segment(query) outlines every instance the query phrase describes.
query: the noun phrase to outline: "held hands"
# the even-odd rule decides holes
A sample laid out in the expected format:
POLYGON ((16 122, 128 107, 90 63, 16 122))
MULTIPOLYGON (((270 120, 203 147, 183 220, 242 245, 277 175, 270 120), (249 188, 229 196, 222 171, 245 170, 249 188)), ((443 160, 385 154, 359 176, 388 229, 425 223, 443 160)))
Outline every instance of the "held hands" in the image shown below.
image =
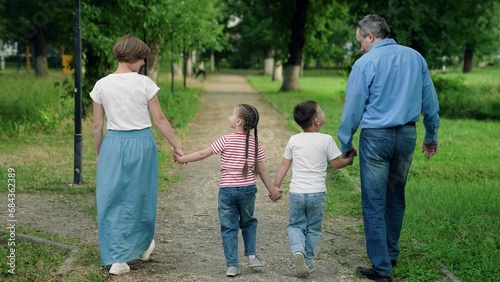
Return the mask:
POLYGON ((274 202, 276 202, 281 199, 283 198, 283 193, 282 189, 276 186, 273 186, 273 189, 269 191, 268 197, 274 202))
POLYGON ((184 156, 184 154, 181 149, 175 149, 174 147, 174 150, 172 154, 173 156, 174 162, 181 165, 184 164, 188 163, 182 160, 182 156, 184 156))
POLYGON ((438 152, 438 143, 436 142, 423 142, 422 151, 425 154, 426 158, 430 158, 438 152))
POLYGON ((349 163, 349 165, 352 165, 353 163, 354 157, 357 156, 357 152, 356 149, 353 148, 343 153, 342 156, 343 159, 347 159, 349 163))

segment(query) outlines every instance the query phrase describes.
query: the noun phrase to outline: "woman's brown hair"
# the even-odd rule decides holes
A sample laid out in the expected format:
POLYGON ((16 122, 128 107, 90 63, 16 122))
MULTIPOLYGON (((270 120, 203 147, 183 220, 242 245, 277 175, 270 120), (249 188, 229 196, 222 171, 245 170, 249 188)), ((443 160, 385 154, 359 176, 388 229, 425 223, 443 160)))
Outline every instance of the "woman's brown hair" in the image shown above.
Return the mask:
POLYGON ((139 60, 147 58, 151 53, 150 49, 143 41, 138 38, 128 34, 119 39, 116 43, 113 49, 113 53, 119 62, 133 63, 139 60))

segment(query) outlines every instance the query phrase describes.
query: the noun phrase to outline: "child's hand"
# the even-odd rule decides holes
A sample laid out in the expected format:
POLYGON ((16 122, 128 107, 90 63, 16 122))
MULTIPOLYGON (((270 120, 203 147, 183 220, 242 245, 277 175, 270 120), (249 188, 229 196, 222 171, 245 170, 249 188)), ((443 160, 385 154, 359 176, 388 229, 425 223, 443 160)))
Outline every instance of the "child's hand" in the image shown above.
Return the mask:
POLYGON ((347 151, 342 154, 342 158, 348 158, 352 156, 350 155, 354 156, 352 157, 357 156, 356 150, 355 148, 351 148, 351 149, 347 151))
POLYGON ((186 164, 186 162, 182 160, 182 155, 180 155, 174 152, 173 154, 174 162, 180 165, 186 164))
POLYGON ((279 187, 273 186, 274 189, 270 191, 268 195, 270 199, 274 202, 276 202, 281 199, 283 198, 283 192, 279 187))
POLYGON ((353 147, 352 149, 348 151, 343 154, 343 158, 346 158, 348 161, 350 166, 351 165, 353 164, 354 157, 357 156, 357 153, 355 149, 353 147))

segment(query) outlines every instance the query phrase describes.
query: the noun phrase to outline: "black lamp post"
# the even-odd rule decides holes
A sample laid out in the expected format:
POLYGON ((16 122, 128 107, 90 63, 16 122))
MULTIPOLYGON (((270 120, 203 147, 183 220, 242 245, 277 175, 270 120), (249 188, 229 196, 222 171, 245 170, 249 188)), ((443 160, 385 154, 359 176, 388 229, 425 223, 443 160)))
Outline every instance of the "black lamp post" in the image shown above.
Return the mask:
POLYGON ((74 121, 75 123, 74 146, 74 179, 73 184, 82 184, 82 102, 81 71, 81 53, 82 51, 80 19, 80 0, 75 0, 75 17, 74 40, 74 50, 75 72, 75 117, 74 121))

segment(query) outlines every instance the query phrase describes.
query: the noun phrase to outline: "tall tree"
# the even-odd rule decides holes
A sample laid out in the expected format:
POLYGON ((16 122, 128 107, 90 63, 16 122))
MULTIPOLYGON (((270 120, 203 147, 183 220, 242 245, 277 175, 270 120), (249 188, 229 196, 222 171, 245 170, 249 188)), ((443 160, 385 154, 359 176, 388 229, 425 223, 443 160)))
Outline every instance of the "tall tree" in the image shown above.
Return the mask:
POLYGON ((305 43, 305 29, 307 12, 309 5, 309 0, 294 0, 295 10, 292 17, 291 26, 291 37, 289 43, 289 56, 285 66, 284 79, 280 91, 296 91, 300 90, 299 83, 299 77, 302 60, 303 51, 305 43))
POLYGON ((376 13, 386 18, 391 28, 392 37, 402 44, 412 47, 418 51, 427 59, 430 67, 436 68, 441 66, 444 57, 462 57, 464 62, 464 72, 472 71, 472 59, 476 51, 489 52, 500 44, 500 26, 499 22, 500 18, 499 4, 497 0, 479 0, 475 1, 465 0, 445 0, 441 1, 427 0, 407 0, 403 1, 395 0, 386 1, 378 0, 350 0, 344 2, 348 4, 351 12, 353 25, 365 15, 371 13, 376 13))
POLYGON ((71 0, 55 0, 46 2, 42 1, 28 0, 21 0, 17 1, 6 1, 2 16, 7 24, 5 29, 8 33, 7 38, 25 46, 34 46, 35 71, 36 76, 44 76, 48 74, 47 52, 47 48, 50 43, 57 42, 57 38, 65 32, 71 31, 72 15, 72 10, 73 6, 71 0))

